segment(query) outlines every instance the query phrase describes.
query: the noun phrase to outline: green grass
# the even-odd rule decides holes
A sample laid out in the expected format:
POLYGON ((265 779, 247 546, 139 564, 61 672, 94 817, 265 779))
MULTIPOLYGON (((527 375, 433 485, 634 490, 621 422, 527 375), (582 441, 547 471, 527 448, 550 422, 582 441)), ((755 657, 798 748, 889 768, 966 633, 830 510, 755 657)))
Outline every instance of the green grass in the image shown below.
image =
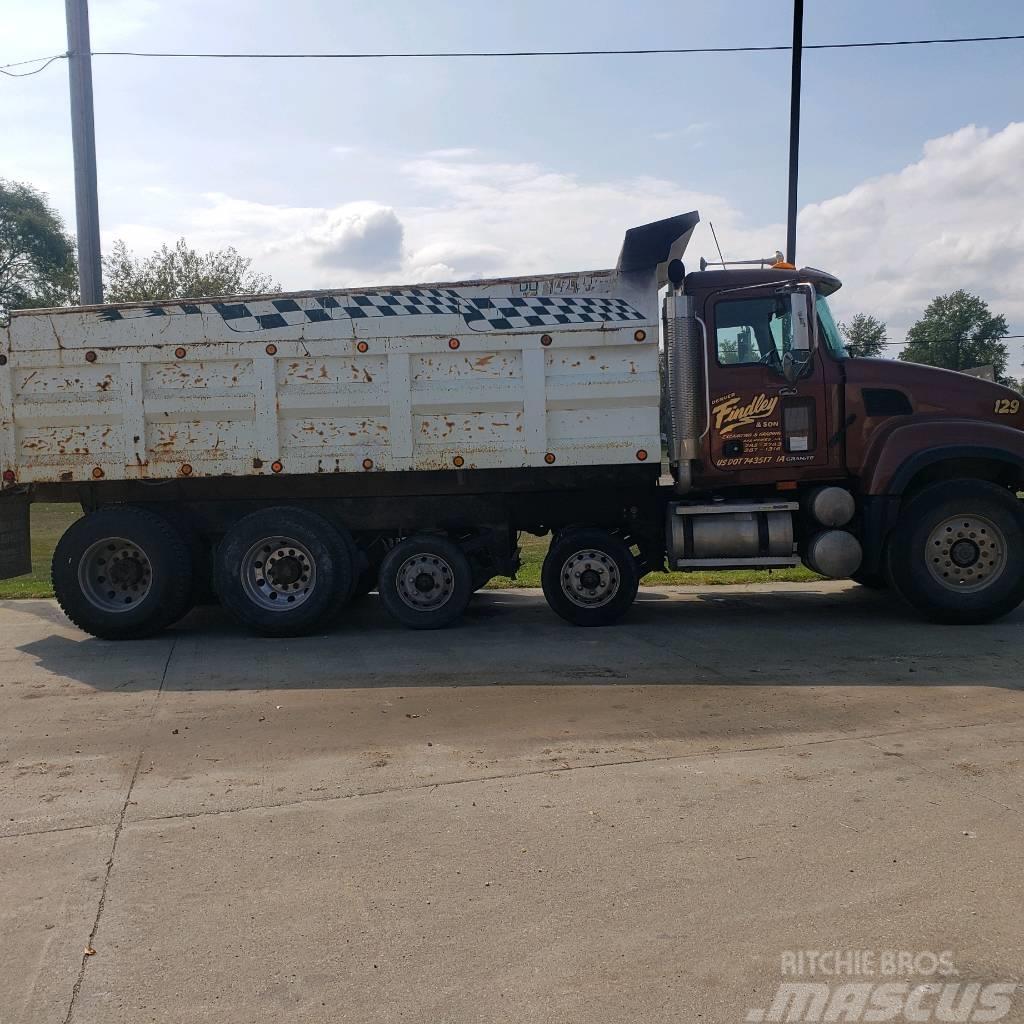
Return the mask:
MULTIPOLYGON (((652 573, 644 577, 643 585, 730 585, 775 582, 809 582, 822 578, 802 566, 791 569, 771 570, 746 569, 714 571, 680 572, 664 572, 652 573)), ((522 565, 514 581, 504 577, 497 577, 488 584, 488 588, 523 587, 539 587, 542 562, 549 546, 549 538, 538 538, 524 533, 520 538, 522 565)))
MULTIPOLYGON (((45 598, 53 596, 50 574, 50 563, 54 546, 63 532, 81 514, 77 505, 40 503, 32 505, 32 555, 33 571, 30 575, 0 582, 0 599, 45 598)), ((771 582, 809 582, 820 578, 803 567, 781 570, 745 570, 653 573, 644 578, 644 585, 728 585, 771 582)), ((488 588, 521 587, 539 587, 541 567, 550 540, 525 534, 521 538, 523 565, 514 581, 504 577, 495 578, 488 584, 488 588)))
POLYGON ((81 515, 80 507, 75 504, 61 504, 39 503, 31 506, 32 552, 32 574, 0 582, 0 599, 45 598, 53 596, 50 574, 50 568, 53 550, 59 538, 71 523, 81 515))

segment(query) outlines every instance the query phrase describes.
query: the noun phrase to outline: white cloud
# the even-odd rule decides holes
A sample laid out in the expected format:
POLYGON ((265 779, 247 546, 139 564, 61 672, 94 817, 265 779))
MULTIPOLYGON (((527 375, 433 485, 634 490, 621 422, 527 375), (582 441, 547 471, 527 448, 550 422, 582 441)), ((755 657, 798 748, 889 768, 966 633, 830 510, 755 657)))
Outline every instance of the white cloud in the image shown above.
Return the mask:
POLYGON ((453 160, 466 159, 475 156, 477 152, 474 148, 468 147, 454 147, 445 149, 438 149, 430 151, 425 156, 442 160, 453 160))
MULTIPOLYGON (((154 196, 156 224, 116 224, 107 237, 124 237, 140 251, 181 234, 203 248, 232 244, 289 288, 428 281, 599 268, 614 264, 625 228, 696 208, 704 220, 687 259, 690 266, 715 252, 706 224, 713 220, 727 258, 767 257, 784 243, 784 223, 749 224, 724 197, 691 191, 669 181, 641 177, 618 181, 589 181, 534 164, 488 161, 473 152, 433 153, 400 165, 415 203, 355 202, 332 208, 273 206, 215 193, 197 198, 154 196)), ((832 303, 841 318, 861 310, 885 318, 896 341, 934 295, 963 287, 978 293, 1019 327, 1024 324, 1024 183, 1024 124, 1012 124, 997 133, 971 126, 925 144, 920 160, 895 173, 866 181, 846 193, 802 209, 799 226, 799 261, 828 269, 845 281, 832 303)))
MULTIPOLYGON (((52 3, 40 3, 36 0, 5 0, 3 17, 5 62, 36 57, 42 54, 61 52, 67 48, 66 25, 64 4, 52 3)), ((89 5, 90 39, 94 50, 108 49, 114 44, 134 36, 151 23, 158 10, 156 0, 94 0, 89 5)))
MULTIPOLYGON (((643 177, 623 181, 586 182, 573 175, 554 172, 534 164, 426 159, 409 161, 403 168, 413 183, 432 197, 430 203, 403 215, 412 266, 437 260, 438 251, 444 252, 440 262, 469 271, 482 254, 487 258, 487 273, 507 275, 605 267, 614 264, 626 228, 693 209, 700 209, 705 218, 738 229, 740 217, 723 198, 684 189, 671 182, 643 177)), ((766 251, 774 251, 775 239, 765 240, 766 251)))
POLYGON ((359 271, 390 271, 402 265, 403 226, 393 208, 366 204, 351 204, 343 210, 331 212, 323 228, 310 236, 311 243, 320 249, 316 256, 317 262, 325 267, 353 269, 359 271))
POLYGON ((862 309, 885 318, 897 339, 935 295, 961 288, 980 294, 996 312, 1004 312, 1015 323, 1024 322, 1024 300, 1019 283, 1024 277, 1024 180, 1019 169, 1024 163, 1024 123, 1013 123, 997 133, 971 125, 925 144, 921 159, 897 172, 866 181, 845 194, 802 209, 798 225, 800 259, 830 269, 844 279, 844 287, 833 302, 842 316, 862 309))

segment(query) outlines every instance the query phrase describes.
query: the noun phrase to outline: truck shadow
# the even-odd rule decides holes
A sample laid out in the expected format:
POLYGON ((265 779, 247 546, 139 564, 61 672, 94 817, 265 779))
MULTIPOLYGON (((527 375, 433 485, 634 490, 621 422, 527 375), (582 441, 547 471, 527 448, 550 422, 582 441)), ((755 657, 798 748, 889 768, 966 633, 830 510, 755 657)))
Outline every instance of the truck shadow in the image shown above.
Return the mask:
MULTIPOLYGON (((117 644, 76 635, 47 634, 16 648, 48 672, 79 681, 97 690, 129 692, 160 688, 179 691, 553 685, 778 686, 988 686, 1022 689, 1019 668, 1024 652, 1024 609, 988 626, 954 627, 924 623, 891 596, 854 587, 824 593, 799 584, 787 589, 671 591, 645 588, 625 622, 605 629, 576 629, 553 615, 537 592, 489 591, 476 595, 460 626, 437 632, 408 631, 389 620, 373 595, 350 608, 344 621, 328 634, 281 641, 255 637, 238 628, 219 608, 198 609, 168 633, 150 640, 117 644)), ((53 605, 33 601, 31 611, 46 625, 62 621, 53 605)))

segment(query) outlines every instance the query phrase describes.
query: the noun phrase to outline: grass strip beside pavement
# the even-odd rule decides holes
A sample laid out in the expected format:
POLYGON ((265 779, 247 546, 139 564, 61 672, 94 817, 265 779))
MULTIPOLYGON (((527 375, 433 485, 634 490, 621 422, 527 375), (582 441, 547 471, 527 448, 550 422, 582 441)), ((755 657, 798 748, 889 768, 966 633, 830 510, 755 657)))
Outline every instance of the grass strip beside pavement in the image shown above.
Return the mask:
MULTIPOLYGON (((730 585, 775 582, 808 582, 818 580, 822 577, 801 566, 790 569, 772 570, 754 569, 684 572, 653 572, 644 577, 642 586, 679 585, 730 585)), ((523 533, 520 538, 522 565, 514 581, 504 577, 496 577, 487 585, 488 589, 515 587, 540 587, 541 566, 547 551, 550 537, 539 538, 523 533)))
MULTIPOLYGON (((0 582, 0 599, 48 598, 53 596, 50 574, 52 552, 59 538, 71 523, 81 515, 79 507, 73 504, 36 503, 32 507, 32 574, 0 582)), ((773 582, 810 582, 821 578, 801 566, 796 568, 770 571, 753 569, 718 571, 652 573, 644 578, 644 585, 728 585, 773 582)), ((520 540, 523 564, 515 580, 497 576, 488 585, 489 589, 516 587, 539 587, 542 561, 548 549, 549 539, 523 534, 520 540)))

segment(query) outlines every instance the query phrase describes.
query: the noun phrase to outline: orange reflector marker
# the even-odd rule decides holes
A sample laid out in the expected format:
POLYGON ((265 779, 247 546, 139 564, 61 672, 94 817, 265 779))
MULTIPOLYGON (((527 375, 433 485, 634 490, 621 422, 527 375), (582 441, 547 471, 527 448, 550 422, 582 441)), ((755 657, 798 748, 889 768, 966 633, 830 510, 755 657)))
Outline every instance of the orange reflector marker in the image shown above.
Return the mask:
POLYGON ((89 350, 85 353, 85 357, 86 361, 91 363, 97 361, 97 352, 89 350))
POLYGON ((103 477, 104 473, 103 469, 99 467, 95 467, 92 471, 92 477, 95 479, 99 479, 103 477))
POLYGON ((361 353, 365 353, 368 351, 369 347, 368 343, 364 341, 357 342, 357 351, 361 353))
POLYGON ((776 269, 795 270, 796 268, 794 264, 783 260, 781 260, 772 264, 771 269, 776 269))
POLYGON ((274 461, 271 466, 272 471, 275 473, 279 473, 283 471, 283 466, 282 462, 278 461, 274 461))
POLYGON ((798 481, 778 481, 775 488, 780 491, 792 491, 798 488, 798 481))
POLYGON ((635 331, 634 336, 635 341, 639 342, 643 342, 647 337, 646 333, 643 329, 639 329, 635 331))
POLYGON ((646 450, 641 449, 636 452, 636 458, 640 461, 644 461, 648 458, 648 454, 646 450))
POLYGON ((184 359, 186 356, 186 349, 183 347, 178 347, 175 351, 175 357, 178 359, 184 359))
POLYGON ((551 346, 553 338, 548 334, 544 334, 541 338, 541 342, 542 346, 551 346))
POLYGON ((266 351, 267 355, 272 356, 276 355, 278 350, 275 344, 271 343, 266 346, 266 351))
POLYGON ((371 470, 374 465, 373 460, 369 458, 365 458, 362 463, 363 470, 371 470))
POLYGON ((456 455, 453 459, 453 463, 457 468, 461 468, 464 464, 464 458, 460 455, 456 455))
POLYGON ((449 348, 453 350, 460 348, 460 343, 459 339, 455 338, 450 338, 448 342, 449 348))
POLYGON ((193 470, 192 466, 189 464, 182 464, 180 471, 183 476, 189 476, 192 474, 193 470))
POLYGON ((556 457, 553 453, 549 452, 545 454, 544 459, 547 464, 552 464, 556 461, 556 457))

